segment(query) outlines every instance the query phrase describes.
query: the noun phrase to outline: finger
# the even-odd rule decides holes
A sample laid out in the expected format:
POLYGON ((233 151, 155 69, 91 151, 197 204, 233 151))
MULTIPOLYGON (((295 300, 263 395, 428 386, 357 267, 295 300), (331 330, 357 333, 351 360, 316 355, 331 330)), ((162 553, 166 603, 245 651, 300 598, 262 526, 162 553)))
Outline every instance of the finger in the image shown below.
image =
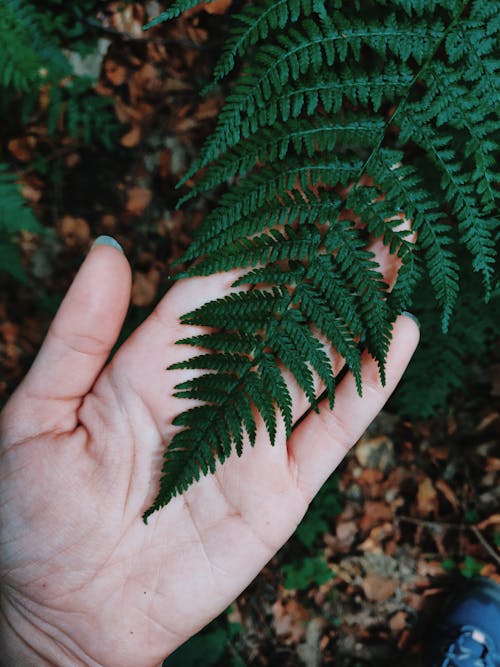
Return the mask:
POLYGON ((289 462, 298 484, 307 500, 311 500, 323 484, 378 413, 394 390, 402 376, 416 348, 419 338, 419 329, 412 317, 402 315, 395 321, 393 336, 387 359, 385 387, 381 385, 377 363, 368 353, 364 354, 362 369, 363 397, 358 395, 354 378, 351 373, 347 374, 339 384, 336 393, 334 409, 330 411, 327 403, 323 400, 319 414, 311 413, 294 430, 288 444, 289 462))
MULTIPOLYGON (((89 392, 104 365, 117 338, 128 308, 131 288, 131 274, 129 265, 118 244, 108 237, 99 237, 78 272, 51 325, 44 342, 34 363, 18 391, 30 402, 25 403, 30 412, 29 422, 36 421, 39 429, 44 428, 49 429, 59 424, 63 415, 70 415, 72 419, 82 397, 89 392)), ((23 403, 18 400, 17 409, 23 403)))
POLYGON ((195 371, 164 371, 169 365, 188 359, 202 351, 191 346, 175 344, 178 340, 210 331, 207 327, 181 324, 180 319, 182 315, 196 309, 211 300, 225 297, 233 292, 246 290, 245 286, 235 288, 231 286, 243 273, 242 269, 214 274, 204 277, 193 277, 184 279, 173 285, 151 314, 127 340, 115 357, 116 363, 123 369, 127 376, 127 382, 141 398, 150 411, 161 432, 165 434, 170 433, 170 420, 177 414, 196 405, 192 399, 178 399, 169 402, 166 398, 172 396, 176 384, 193 376, 195 371))

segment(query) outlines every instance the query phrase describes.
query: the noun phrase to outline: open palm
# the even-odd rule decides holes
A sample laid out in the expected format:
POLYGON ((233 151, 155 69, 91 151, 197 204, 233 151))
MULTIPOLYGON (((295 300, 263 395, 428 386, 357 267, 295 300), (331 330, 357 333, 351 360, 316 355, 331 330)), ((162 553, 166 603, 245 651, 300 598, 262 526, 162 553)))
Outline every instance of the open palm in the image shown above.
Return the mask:
MULTIPOLYGON (((173 343, 200 330, 178 324, 180 315, 211 299, 230 293, 235 274, 189 279, 174 286, 152 314, 105 365, 122 325, 130 298, 130 269, 122 253, 107 245, 96 245, 90 252, 57 315, 35 363, 3 411, 1 419, 0 475, 0 559, 1 629, 6 665, 77 665, 111 667, 156 667, 163 658, 228 606, 291 535, 315 493, 383 405, 397 383, 417 344, 419 330, 410 318, 402 317, 396 322, 384 389, 379 382, 376 364, 367 354, 363 362, 364 396, 359 398, 349 373, 338 386, 335 410, 309 414, 296 428, 287 443, 282 424, 274 447, 270 447, 267 434, 260 420, 255 448, 246 447, 240 459, 236 455, 150 517, 146 526, 141 517, 156 495, 163 451, 175 430, 171 419, 193 402, 172 397, 174 385, 187 378, 186 371, 165 372, 166 366, 191 356, 194 350, 173 343)), ((296 422, 309 406, 292 379, 288 377, 296 422)), ((389 282, 398 267, 380 244, 373 246, 389 282)), ((331 353, 337 371, 343 360, 331 353)))

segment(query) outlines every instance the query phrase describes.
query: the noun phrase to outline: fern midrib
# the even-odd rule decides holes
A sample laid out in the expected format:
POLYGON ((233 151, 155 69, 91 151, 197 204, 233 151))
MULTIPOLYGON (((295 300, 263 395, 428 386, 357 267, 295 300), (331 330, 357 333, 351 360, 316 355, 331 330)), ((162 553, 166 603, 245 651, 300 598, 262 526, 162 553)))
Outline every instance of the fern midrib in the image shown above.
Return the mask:
MULTIPOLYGON (((321 82, 317 85, 304 87, 293 90, 286 93, 285 97, 289 98, 295 95, 300 95, 321 90, 339 89, 344 90, 347 88, 356 88, 359 86, 359 82, 354 80, 352 81, 346 82, 336 80, 329 82, 321 82)), ((389 84, 387 81, 378 80, 370 82, 370 88, 382 88, 389 84)), ((403 81, 400 83, 389 82, 393 85, 408 85, 403 81)), ((412 86, 413 84, 413 78, 412 80, 412 86)))

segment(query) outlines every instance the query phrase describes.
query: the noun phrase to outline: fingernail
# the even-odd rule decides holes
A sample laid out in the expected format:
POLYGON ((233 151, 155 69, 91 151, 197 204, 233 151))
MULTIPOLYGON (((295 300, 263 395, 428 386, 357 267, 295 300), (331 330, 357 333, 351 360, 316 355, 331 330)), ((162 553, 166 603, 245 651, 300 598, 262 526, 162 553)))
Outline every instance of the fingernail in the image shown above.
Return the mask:
POLYGON ((420 323, 417 317, 413 314, 407 311, 403 311, 401 314, 411 319, 416 323, 420 330, 420 323))
POLYGON ((119 243, 112 237, 107 235, 101 235, 94 241, 91 247, 92 248, 96 246, 103 245, 111 246, 123 253, 124 253, 123 249, 119 243))

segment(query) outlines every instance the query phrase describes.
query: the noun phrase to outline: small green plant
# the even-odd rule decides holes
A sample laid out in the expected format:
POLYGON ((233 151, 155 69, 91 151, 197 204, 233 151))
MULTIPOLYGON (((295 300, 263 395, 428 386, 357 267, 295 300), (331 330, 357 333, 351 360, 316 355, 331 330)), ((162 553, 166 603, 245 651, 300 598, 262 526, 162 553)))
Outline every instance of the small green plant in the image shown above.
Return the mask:
MULTIPOLYGON (((215 129, 180 185, 199 173, 196 185, 180 199, 182 204, 217 186, 218 202, 180 262, 193 262, 179 277, 204 275, 239 267, 247 270, 233 285, 241 290, 184 315, 181 322, 218 330, 178 341, 207 351, 171 367, 205 371, 176 387, 176 396, 195 399, 203 404, 181 413, 173 423, 181 427, 167 447, 158 496, 144 518, 227 458, 234 449, 240 455, 245 434, 253 445, 256 430, 252 406, 258 410, 274 443, 278 409, 290 434, 292 427, 290 395, 280 371, 281 363, 291 371, 315 410, 319 409, 311 371, 322 379, 330 405, 334 403, 336 381, 330 363, 313 331, 319 331, 342 356, 362 391, 360 376, 361 350, 366 347, 378 362, 382 381, 393 322, 401 310, 412 305, 424 318, 422 367, 414 366, 420 382, 407 388, 399 403, 412 415, 430 412, 463 381, 462 358, 478 338, 485 348, 492 336, 488 311, 497 307, 499 292, 495 263, 499 231, 497 215, 498 191, 494 153, 498 148, 498 55, 496 49, 500 10, 495 0, 399 0, 389 3, 384 0, 258 0, 236 13, 214 74, 214 85, 237 70, 215 129), (365 249, 369 235, 381 238, 402 264, 395 286, 390 292, 371 253, 365 249), (412 221, 415 241, 400 226, 402 216, 412 221), (471 332, 466 308, 473 301, 476 315, 471 332), (419 388, 432 386, 428 400, 419 396, 419 388), (445 351, 443 364, 430 365, 445 351), (363 228, 353 221, 355 215, 363 221, 363 228)), ((177 0, 154 24, 176 16, 198 0, 177 0)))
POLYGON ((301 523, 297 527, 296 534, 301 543, 308 549, 311 549, 318 537, 324 533, 329 532, 331 528, 332 519, 341 512, 342 507, 339 495, 338 482, 337 476, 333 475, 323 487, 314 499, 301 523))
POLYGON ((334 574, 320 555, 315 557, 306 557, 302 560, 283 565, 282 570, 284 577, 284 586, 288 589, 293 589, 304 590, 312 584, 319 586, 325 583, 334 577, 334 574))
MULTIPOLYGON (((68 135, 84 146, 99 143, 109 149, 113 149, 119 126, 112 111, 110 100, 96 95, 92 89, 95 82, 85 76, 76 76, 63 48, 72 39, 73 49, 96 43, 84 20, 85 13, 95 6, 95 0, 82 0, 69 6, 56 0, 48 2, 22 2, 18 0, 0 0, 0 41, 2 45, 0 52, 0 115, 4 131, 14 122, 28 123, 34 116, 38 124, 45 123, 49 136, 55 139, 59 135, 68 135), (49 96, 46 111, 39 106, 42 90, 49 96)), ((15 174, 7 172, 12 168, 6 163, 0 163, 0 270, 8 272, 17 280, 25 281, 26 277, 16 242, 17 234, 22 230, 42 233, 43 228, 23 201, 15 181, 15 174)), ((48 170, 55 177, 57 170, 46 154, 33 158, 33 165, 41 174, 48 170)))
POLYGON ((164 661, 163 667, 209 667, 219 664, 227 665, 231 667, 245 667, 245 664, 234 647, 234 642, 241 630, 241 626, 237 623, 228 622, 227 614, 229 610, 224 614, 214 621, 206 628, 186 642, 164 661))
POLYGON ((20 282, 26 282, 27 278, 21 259, 19 249, 16 240, 18 233, 23 230, 41 234, 43 229, 26 203, 21 194, 14 176, 7 171, 7 165, 0 163, 0 270, 8 273, 20 282))

